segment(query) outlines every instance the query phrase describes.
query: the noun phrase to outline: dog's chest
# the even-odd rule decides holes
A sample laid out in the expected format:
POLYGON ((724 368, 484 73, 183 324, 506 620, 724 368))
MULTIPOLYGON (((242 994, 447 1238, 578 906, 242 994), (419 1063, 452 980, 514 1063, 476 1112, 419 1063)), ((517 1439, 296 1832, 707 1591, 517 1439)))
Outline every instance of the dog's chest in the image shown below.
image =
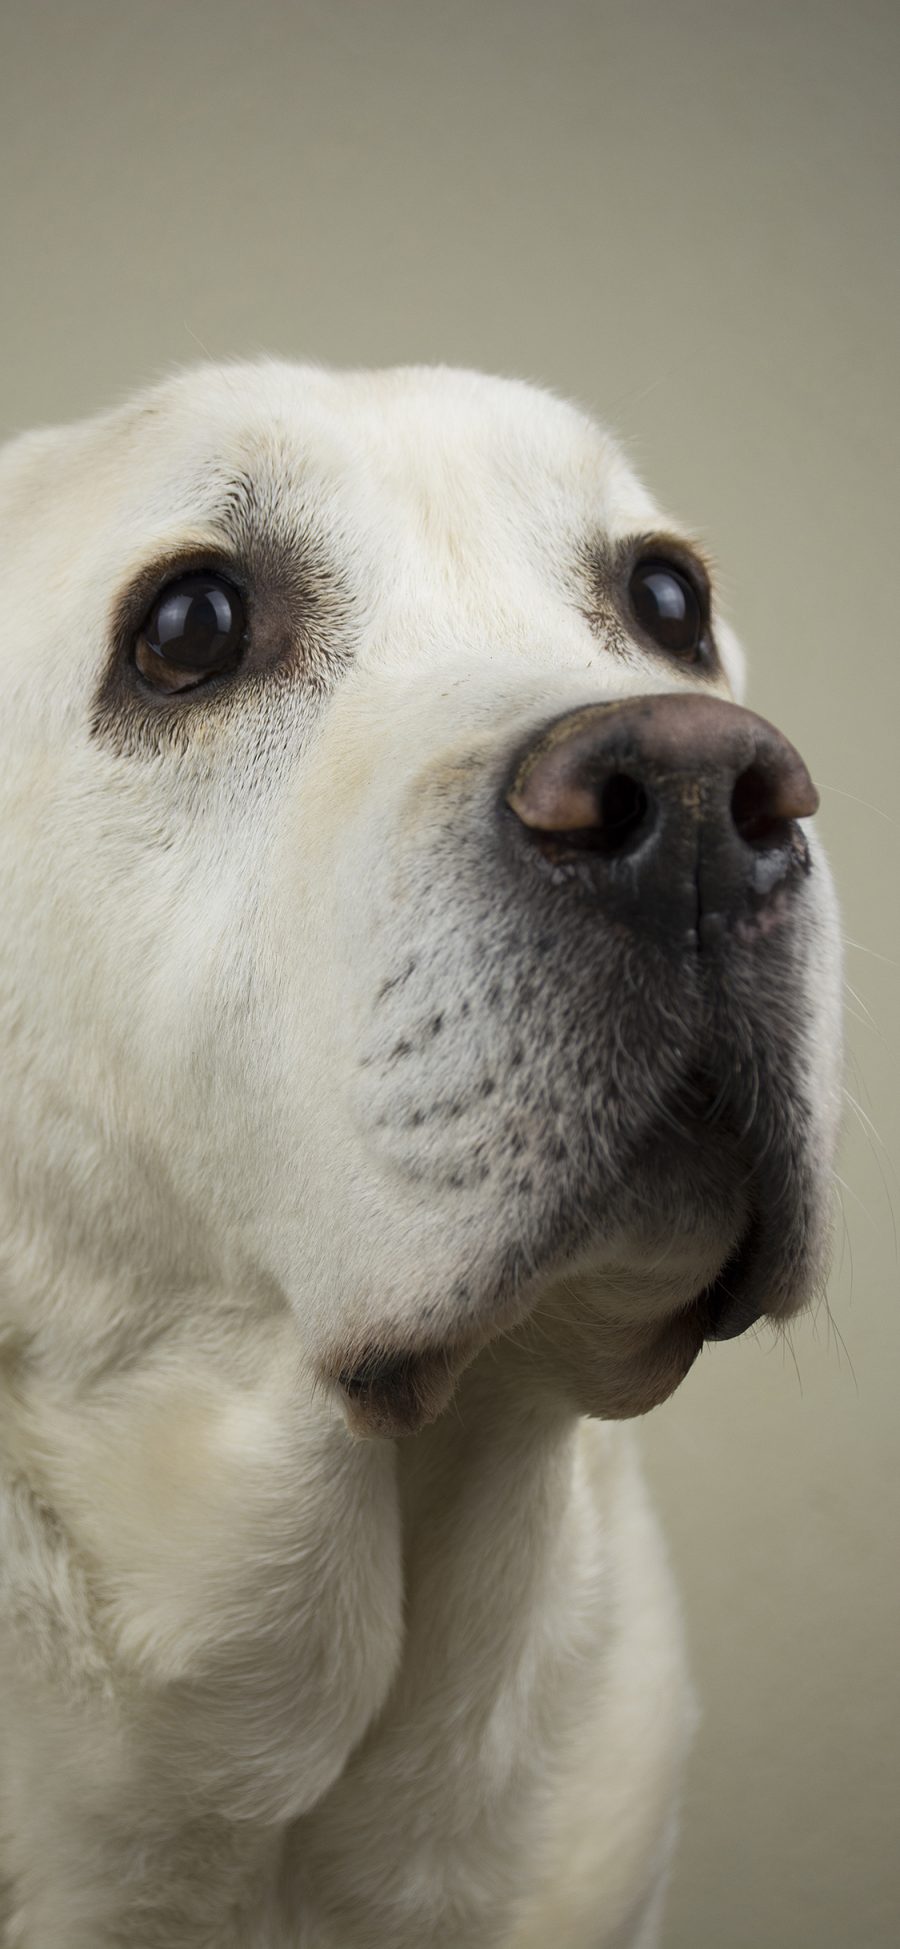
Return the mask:
POLYGON ((554 1545, 548 1556, 549 1507, 539 1512, 505 1500, 489 1471, 474 1496, 459 1494, 434 1515, 407 1565, 406 1626, 401 1661, 386 1703, 328 1794, 286 1837, 283 1923, 302 1921, 300 1941, 324 1949, 419 1949, 423 1941, 453 1949, 518 1940, 513 1932, 536 1887, 551 1875, 561 1833, 589 1784, 604 1709, 610 1595, 602 1536, 577 1493, 555 1506, 554 1545))

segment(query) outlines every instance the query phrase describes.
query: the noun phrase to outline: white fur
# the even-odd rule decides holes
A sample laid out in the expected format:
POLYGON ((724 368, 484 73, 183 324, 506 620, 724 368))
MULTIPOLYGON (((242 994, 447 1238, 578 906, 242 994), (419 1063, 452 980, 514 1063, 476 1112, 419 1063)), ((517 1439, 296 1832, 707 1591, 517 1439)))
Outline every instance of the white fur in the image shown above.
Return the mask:
MULTIPOLYGON (((685 685, 634 645, 614 657, 572 598, 566 567, 581 535, 653 532, 661 517, 611 441, 578 412, 526 386, 441 370, 349 375, 263 363, 189 371, 105 418, 12 443, 0 464, 3 551, 0 1044, 5 1071, 0 1126, 0 1860, 9 1885, 5 1939, 24 1949, 421 1949, 648 1949, 655 1940, 691 1707, 676 1603, 627 1430, 579 1415, 563 1369, 515 1334, 522 1314, 479 1322, 479 1343, 444 1414, 406 1441, 358 1439, 322 1363, 339 1341, 418 1333, 426 1300, 431 1339, 458 1332, 449 1289, 465 1235, 477 1243, 498 1222, 487 1190, 451 1197, 426 1172, 472 1156, 480 1124, 422 1141, 424 1185, 403 1175, 376 1135, 381 1085, 365 1065, 372 988, 405 938, 429 940, 428 861, 451 827, 459 754, 492 756, 570 705, 685 685), (225 715, 175 753, 128 755, 90 732, 115 601, 146 562, 185 545, 214 546, 222 498, 235 476, 252 482, 263 524, 322 537, 355 618, 345 674, 321 710, 298 682, 225 715)), ((823 865, 816 911, 822 946, 810 991, 810 1085, 827 1151, 835 1118, 835 928, 823 865)), ((641 1265, 628 1335, 654 1332, 662 1309, 712 1276, 711 1241, 688 1240, 657 1280, 641 1265)), ((721 622, 725 696, 742 684, 738 646, 721 622)), ((595 1321, 598 1400, 619 1342, 595 1321)), ((502 1028, 472 1022, 487 1062, 502 1028)), ((454 990, 451 940, 433 979, 454 990)))

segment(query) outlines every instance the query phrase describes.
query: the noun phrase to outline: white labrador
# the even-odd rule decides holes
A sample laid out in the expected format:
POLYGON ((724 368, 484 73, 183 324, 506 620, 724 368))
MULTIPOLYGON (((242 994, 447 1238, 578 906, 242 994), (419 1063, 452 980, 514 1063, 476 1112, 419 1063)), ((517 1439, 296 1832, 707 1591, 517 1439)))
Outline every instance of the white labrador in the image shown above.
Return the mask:
POLYGON ((615 1425, 666 1397, 709 1337, 796 1311, 822 1278, 837 1090, 837 935, 827 865, 805 822, 816 800, 802 761, 774 729, 737 707, 741 661, 695 546, 658 511, 609 438, 577 411, 526 386, 441 369, 341 374, 269 363, 191 370, 96 421, 15 441, 2 460, 3 612, 0 1033, 2 1595, 0 1789, 6 1942, 28 1949, 488 1949, 645 1949, 655 1941, 691 1714, 676 1602, 627 1431, 615 1425))

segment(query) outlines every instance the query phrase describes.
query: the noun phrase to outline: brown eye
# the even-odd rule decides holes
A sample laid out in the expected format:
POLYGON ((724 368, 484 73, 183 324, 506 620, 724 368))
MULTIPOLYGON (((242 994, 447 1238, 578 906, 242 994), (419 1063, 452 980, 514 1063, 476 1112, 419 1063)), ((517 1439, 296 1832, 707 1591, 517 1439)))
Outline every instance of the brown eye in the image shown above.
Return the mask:
POLYGON ((704 626, 703 608, 697 591, 685 572, 669 563, 658 561, 641 561, 632 572, 629 588, 632 609, 643 631, 665 651, 692 662, 700 657, 704 626))
POLYGON ((221 577, 204 571, 182 575, 168 584, 156 600, 135 641, 135 663, 142 674, 159 688, 177 690, 192 687, 208 676, 235 669, 244 645, 246 618, 243 603, 236 589, 221 577))

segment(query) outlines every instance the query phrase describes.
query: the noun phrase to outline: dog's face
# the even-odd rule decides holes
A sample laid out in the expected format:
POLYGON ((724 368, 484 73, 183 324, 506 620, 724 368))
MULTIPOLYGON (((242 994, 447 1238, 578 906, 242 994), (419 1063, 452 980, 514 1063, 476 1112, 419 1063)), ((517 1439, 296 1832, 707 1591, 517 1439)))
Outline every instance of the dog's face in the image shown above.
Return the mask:
POLYGON ((837 937, 827 864, 804 822, 816 801, 802 762, 776 731, 737 707, 741 659, 695 547, 662 516, 607 437, 575 410, 525 386, 436 369, 343 375, 271 364, 191 371, 108 417, 10 447, 2 476, 5 564, 2 859, 4 887, 2 1185, 9 1256, 6 1331, 49 1365, 94 1371, 183 1326, 291 1307, 303 1360, 362 1430, 401 1432, 442 1409, 465 1362, 503 1333, 584 1412, 637 1414, 672 1391, 706 1338, 797 1309, 822 1274, 837 1096, 837 937))

